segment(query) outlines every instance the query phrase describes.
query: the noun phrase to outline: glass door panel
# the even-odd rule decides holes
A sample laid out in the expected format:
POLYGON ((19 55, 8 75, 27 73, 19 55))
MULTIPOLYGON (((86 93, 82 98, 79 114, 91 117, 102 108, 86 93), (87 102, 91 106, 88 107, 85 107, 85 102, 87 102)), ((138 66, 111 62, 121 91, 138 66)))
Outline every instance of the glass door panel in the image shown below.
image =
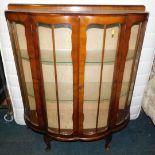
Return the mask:
POLYGON ((46 103, 47 115, 48 125, 48 129, 50 132, 63 134, 65 135, 72 134, 73 130, 73 123, 72 119, 73 111, 73 70, 71 53, 72 51, 72 42, 71 38, 72 32, 72 27, 68 24, 55 24, 51 25, 43 24, 39 24, 38 29, 40 49, 42 69, 43 71, 44 86, 46 103))
POLYGON ((133 81, 130 79, 134 76, 133 73, 133 66, 134 66, 137 53, 137 46, 138 36, 140 25, 134 25, 133 27, 132 25, 131 31, 129 43, 129 48, 126 59, 124 72, 123 77, 121 92, 121 94, 119 102, 119 111, 117 121, 118 124, 122 122, 125 118, 127 113, 125 110, 127 107, 127 100, 129 99, 131 100, 132 95, 132 91, 129 90, 131 86, 132 88, 134 85, 133 81), (125 89, 124 87, 125 84, 125 89))
POLYGON ((117 46, 118 39, 119 35, 119 25, 98 25, 94 24, 88 26, 86 36, 87 34, 86 53, 85 71, 84 80, 84 105, 83 109, 84 117, 83 127, 85 135, 86 134, 93 134, 96 132, 102 132, 106 129, 107 125, 110 102, 113 77, 113 72, 116 58, 117 46))
POLYGON ((20 70, 21 74, 23 74, 22 80, 23 86, 24 91, 26 94, 25 98, 27 98, 27 105, 29 108, 29 117, 31 118, 28 118, 31 122, 32 123, 36 125, 38 124, 38 120, 36 110, 36 104, 34 96, 33 82, 32 77, 30 64, 30 60, 28 54, 26 39, 25 34, 25 29, 24 25, 20 24, 14 24, 14 32, 16 33, 18 42, 16 44, 17 47, 15 48, 19 48, 18 53, 17 51, 18 62, 20 66, 20 70))

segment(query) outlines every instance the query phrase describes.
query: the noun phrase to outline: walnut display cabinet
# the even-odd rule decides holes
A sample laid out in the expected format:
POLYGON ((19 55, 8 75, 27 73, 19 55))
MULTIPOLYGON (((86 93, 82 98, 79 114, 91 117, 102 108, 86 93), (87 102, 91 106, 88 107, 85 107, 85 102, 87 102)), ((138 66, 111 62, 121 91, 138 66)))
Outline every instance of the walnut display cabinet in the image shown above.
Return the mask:
POLYGON ((12 44, 24 106, 24 116, 27 126, 43 134, 48 150, 50 147, 50 140, 71 141, 81 140, 84 141, 90 141, 105 138, 105 145, 107 149, 112 138, 112 133, 120 130, 128 124, 130 116, 130 106, 136 75, 139 60, 148 16, 144 6, 120 6, 86 5, 36 5, 10 4, 7 11, 5 12, 12 44))

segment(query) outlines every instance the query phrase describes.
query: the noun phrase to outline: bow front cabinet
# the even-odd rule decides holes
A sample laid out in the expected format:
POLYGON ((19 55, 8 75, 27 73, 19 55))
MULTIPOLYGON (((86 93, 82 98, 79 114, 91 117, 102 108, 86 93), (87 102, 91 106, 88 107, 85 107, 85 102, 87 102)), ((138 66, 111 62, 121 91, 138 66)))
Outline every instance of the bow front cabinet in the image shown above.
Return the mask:
POLYGON ((87 141, 97 140, 102 138, 106 139, 105 145, 108 147, 113 133, 125 127, 129 120, 130 116, 129 112, 137 69, 141 51, 148 15, 145 11, 145 6, 120 6, 86 5, 42 5, 10 4, 7 11, 5 13, 8 25, 17 70, 19 79, 24 106, 24 116, 27 126, 38 132, 43 133, 46 144, 50 149, 49 140, 74 141, 78 140, 87 141))

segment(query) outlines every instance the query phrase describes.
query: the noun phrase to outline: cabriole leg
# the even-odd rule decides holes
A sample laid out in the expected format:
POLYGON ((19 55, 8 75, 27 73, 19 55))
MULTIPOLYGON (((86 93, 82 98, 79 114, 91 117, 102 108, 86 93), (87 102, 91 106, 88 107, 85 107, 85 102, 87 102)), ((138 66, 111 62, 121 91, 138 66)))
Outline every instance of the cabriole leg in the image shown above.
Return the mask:
POLYGON ((107 138, 106 136, 105 143, 105 149, 108 150, 109 150, 110 146, 110 143, 112 139, 112 134, 110 134, 107 138))
POLYGON ((48 137, 44 135, 44 141, 46 145, 46 146, 45 150, 48 151, 50 151, 51 147, 49 138, 48 137))

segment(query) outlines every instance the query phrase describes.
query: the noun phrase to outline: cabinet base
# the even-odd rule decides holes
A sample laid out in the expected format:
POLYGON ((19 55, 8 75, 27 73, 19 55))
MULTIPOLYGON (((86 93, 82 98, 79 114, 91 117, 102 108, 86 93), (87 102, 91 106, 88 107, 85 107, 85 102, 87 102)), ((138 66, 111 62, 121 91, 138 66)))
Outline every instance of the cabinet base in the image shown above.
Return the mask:
POLYGON ((119 131, 127 126, 128 123, 130 119, 130 117, 126 117, 128 118, 124 120, 124 121, 117 125, 112 128, 110 129, 112 130, 106 130, 106 131, 101 133, 97 133, 93 135, 82 135, 78 136, 72 135, 66 135, 56 134, 46 131, 48 132, 44 132, 44 131, 42 128, 41 130, 39 126, 36 126, 29 121, 30 120, 25 119, 25 121, 27 125, 27 127, 31 128, 31 129, 40 133, 44 135, 44 141, 46 145, 45 151, 50 151, 51 147, 50 141, 54 140, 61 141, 95 141, 101 139, 105 139, 105 149, 108 150, 109 150, 111 141, 112 141, 112 134, 119 131))

